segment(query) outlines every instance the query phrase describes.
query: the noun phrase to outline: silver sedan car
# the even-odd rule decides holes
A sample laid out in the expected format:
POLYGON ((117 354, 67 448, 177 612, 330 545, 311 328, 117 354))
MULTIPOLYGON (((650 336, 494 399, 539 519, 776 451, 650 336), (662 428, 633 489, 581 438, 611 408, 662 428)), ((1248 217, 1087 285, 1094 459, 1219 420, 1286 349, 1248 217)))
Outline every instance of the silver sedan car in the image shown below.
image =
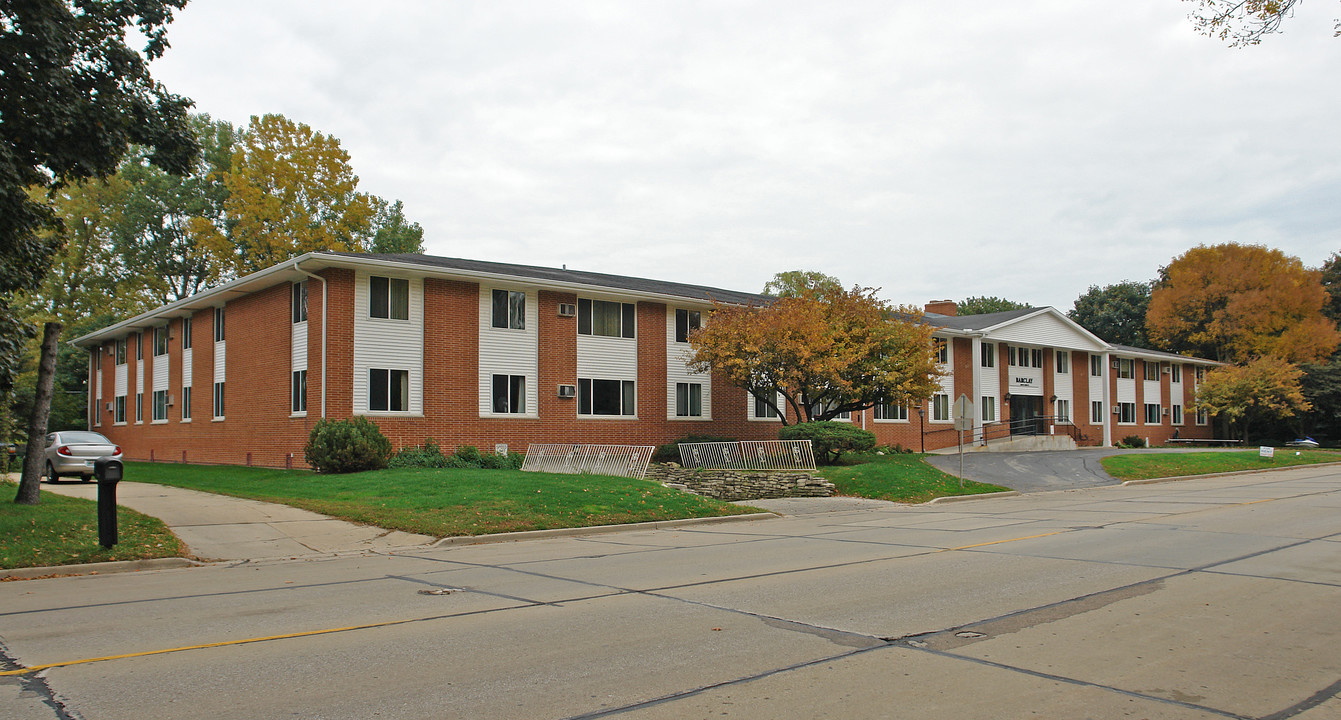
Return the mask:
POLYGON ((122 449, 99 433, 86 431, 68 431, 51 433, 46 436, 45 460, 44 468, 46 479, 51 482, 56 482, 61 476, 79 476, 85 482, 91 481, 94 474, 94 460, 101 457, 110 457, 120 460, 122 455, 122 449))

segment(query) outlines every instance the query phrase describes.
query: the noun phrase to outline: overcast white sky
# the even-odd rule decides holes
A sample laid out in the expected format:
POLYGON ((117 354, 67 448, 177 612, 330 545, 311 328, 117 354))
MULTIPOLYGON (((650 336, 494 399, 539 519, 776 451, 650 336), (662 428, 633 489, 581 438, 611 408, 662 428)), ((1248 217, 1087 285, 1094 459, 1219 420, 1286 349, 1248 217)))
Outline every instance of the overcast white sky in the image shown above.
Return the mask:
POLYGON ((244 125, 252 114, 280 113, 340 139, 366 192, 404 201, 408 217, 422 224, 431 254, 607 272, 757 291, 779 270, 820 270, 904 304, 988 294, 1066 310, 1089 285, 1151 279, 1171 258, 1200 243, 1235 241, 1277 247, 1316 267, 1341 246, 1341 39, 1331 38, 1337 2, 1312 1, 1262 46, 1237 51, 1194 33, 1179 0, 989 0, 826 2, 783 0, 378 2, 334 0, 192 0, 168 31, 172 49, 154 67, 155 77, 211 115, 244 125))

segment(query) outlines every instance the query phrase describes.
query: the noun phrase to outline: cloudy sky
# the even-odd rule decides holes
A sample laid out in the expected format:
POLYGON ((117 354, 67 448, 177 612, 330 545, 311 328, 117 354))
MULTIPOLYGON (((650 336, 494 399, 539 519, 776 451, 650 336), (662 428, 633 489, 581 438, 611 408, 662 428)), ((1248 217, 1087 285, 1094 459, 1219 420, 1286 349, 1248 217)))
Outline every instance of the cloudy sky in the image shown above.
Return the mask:
POLYGON ((334 0, 192 0, 170 28, 171 51, 153 67, 157 78, 213 116, 244 125, 252 114, 280 113, 340 139, 366 192, 402 201, 432 254, 635 275, 757 292, 778 270, 820 270, 904 304, 988 294, 1066 310, 1089 285, 1153 278, 1158 268, 1196 244, 1235 241, 1277 247, 1316 267, 1341 245, 1341 39, 1331 38, 1337 2, 1307 1, 1281 34, 1241 51, 1195 34, 1179 0, 1014 0, 800 2, 783 0, 377 2, 334 0))

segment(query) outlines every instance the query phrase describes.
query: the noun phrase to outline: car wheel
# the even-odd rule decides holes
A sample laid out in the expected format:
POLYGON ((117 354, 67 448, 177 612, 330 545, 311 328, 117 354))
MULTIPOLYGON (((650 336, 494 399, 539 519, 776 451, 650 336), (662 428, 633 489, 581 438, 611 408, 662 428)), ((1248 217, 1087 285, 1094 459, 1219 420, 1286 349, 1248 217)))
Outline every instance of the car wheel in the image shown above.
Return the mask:
POLYGON ((89 475, 81 475, 81 482, 87 483, 92 482, 93 476, 89 475))
POLYGON ((48 461, 45 467, 47 482, 54 483, 59 481, 59 476, 55 473, 53 465, 48 461))

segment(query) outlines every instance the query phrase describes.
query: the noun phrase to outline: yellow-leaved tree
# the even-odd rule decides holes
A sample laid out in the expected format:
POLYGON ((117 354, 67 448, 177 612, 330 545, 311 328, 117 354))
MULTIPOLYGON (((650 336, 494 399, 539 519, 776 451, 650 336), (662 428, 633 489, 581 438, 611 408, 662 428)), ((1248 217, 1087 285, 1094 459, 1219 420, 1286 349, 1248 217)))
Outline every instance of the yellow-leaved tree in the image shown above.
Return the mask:
POLYGON ((231 166, 223 175, 228 196, 224 203, 227 233, 202 218, 192 224, 200 242, 208 248, 221 275, 238 276, 264 268, 306 252, 319 250, 366 251, 372 236, 376 204, 371 196, 357 191, 358 180, 338 139, 280 115, 253 116, 233 155, 231 166))
POLYGON ((922 403, 936 391, 940 374, 935 361, 930 326, 919 323, 921 312, 913 308, 896 308, 875 297, 875 289, 855 287, 851 290, 823 283, 797 289, 763 307, 716 305, 705 325, 688 337, 694 352, 690 366, 697 371, 717 371, 728 383, 746 389, 757 400, 775 411, 785 424, 798 417, 802 422, 828 420, 844 412, 858 412, 882 403, 905 405, 922 403))
POLYGON ((1311 408, 1301 391, 1300 382, 1303 372, 1293 365, 1278 358, 1268 356, 1253 360, 1243 365, 1228 365, 1210 370, 1197 389, 1195 408, 1241 428, 1243 441, 1247 442, 1249 426, 1266 421, 1288 419, 1307 411, 1311 408))

